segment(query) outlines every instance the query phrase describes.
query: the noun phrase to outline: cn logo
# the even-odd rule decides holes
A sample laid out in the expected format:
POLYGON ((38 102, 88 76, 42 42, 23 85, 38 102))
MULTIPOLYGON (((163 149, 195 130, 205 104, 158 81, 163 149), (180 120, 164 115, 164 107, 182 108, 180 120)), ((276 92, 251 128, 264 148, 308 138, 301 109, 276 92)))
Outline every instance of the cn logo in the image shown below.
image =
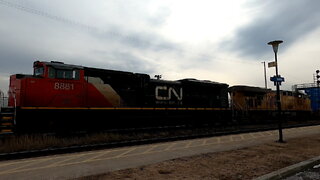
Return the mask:
POLYGON ((172 93, 177 99, 177 100, 181 101, 183 97, 183 91, 181 87, 179 90, 179 95, 178 93, 173 87, 161 86, 156 86, 155 91, 155 96, 157 100, 171 100, 172 98, 172 93))

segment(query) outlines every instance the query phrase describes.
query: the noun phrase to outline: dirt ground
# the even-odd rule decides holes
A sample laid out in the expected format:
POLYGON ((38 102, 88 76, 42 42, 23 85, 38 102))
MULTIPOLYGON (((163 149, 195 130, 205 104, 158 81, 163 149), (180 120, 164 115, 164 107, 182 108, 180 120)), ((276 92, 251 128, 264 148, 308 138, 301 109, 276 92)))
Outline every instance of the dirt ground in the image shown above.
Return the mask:
POLYGON ((311 136, 307 137, 294 139, 290 139, 285 143, 277 143, 275 142, 262 145, 229 151, 205 154, 189 157, 175 159, 151 165, 135 168, 116 171, 94 176, 79 178, 82 180, 97 179, 101 180, 116 179, 208 179, 213 180, 217 179, 224 180, 234 180, 251 179, 285 167, 320 155, 320 136, 311 136))

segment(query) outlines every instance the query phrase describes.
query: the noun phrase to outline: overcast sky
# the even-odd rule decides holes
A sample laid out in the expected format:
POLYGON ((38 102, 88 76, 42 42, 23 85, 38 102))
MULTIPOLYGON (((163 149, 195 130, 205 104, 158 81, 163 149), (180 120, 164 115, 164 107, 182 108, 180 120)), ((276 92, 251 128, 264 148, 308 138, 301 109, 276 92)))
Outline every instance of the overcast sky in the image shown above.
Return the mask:
MULTIPOLYGON (((222 82, 232 85, 246 85, 264 87, 263 61, 274 61, 274 54, 270 45, 266 45, 269 41, 281 39, 285 42, 280 45, 278 55, 279 71, 286 81, 281 88, 290 90, 292 85, 313 82, 313 75, 320 66, 320 0, 314 0, 222 0, 90 0, 0 0, 0 89, 6 92, 10 75, 18 73, 28 74, 32 73, 32 64, 34 60, 52 61, 62 61, 69 64, 150 74, 151 78, 156 74, 162 74, 163 79, 172 80, 187 78, 192 78, 222 82)), ((275 74, 275 68, 267 68, 268 87, 275 89, 269 78, 275 74)))

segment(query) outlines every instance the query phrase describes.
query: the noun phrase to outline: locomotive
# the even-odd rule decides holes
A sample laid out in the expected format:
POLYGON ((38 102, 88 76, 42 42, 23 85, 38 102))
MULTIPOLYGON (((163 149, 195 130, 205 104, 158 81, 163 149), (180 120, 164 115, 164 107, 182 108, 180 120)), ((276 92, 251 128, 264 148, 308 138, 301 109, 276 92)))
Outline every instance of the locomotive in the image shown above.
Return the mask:
MULTIPOLYGON (((5 117, 1 115, 0 123, 11 124, 5 120, 10 121, 16 132, 40 132, 90 130, 101 130, 117 128, 130 128, 185 125, 196 126, 208 125, 213 126, 225 126, 235 122, 239 123, 245 119, 250 123, 257 121, 274 120, 276 113, 275 92, 270 89, 246 86, 230 86, 225 83, 214 82, 209 80, 185 79, 172 81, 153 78, 146 74, 103 69, 67 64, 55 61, 48 62, 44 61, 35 61, 33 65, 34 71, 32 75, 18 74, 10 76, 9 94, 8 105, 15 108, 11 117, 5 117)), ((308 97, 298 92, 281 91, 282 108, 287 117, 291 116, 297 118, 309 116, 311 112, 310 101, 308 97)))
MULTIPOLYGON (((277 115, 276 92, 269 89, 257 87, 245 86, 231 86, 229 90, 232 102, 230 103, 233 114, 236 119, 242 119, 246 118, 249 122, 247 123, 252 123, 255 121, 268 122, 268 120, 274 120, 277 115)), ((303 93, 299 92, 286 91, 282 90, 280 94, 282 114, 283 121, 287 119, 290 120, 305 120, 310 119, 312 114, 311 107, 311 102, 308 96, 303 93)))
POLYGON ((36 61, 33 66, 34 70, 33 75, 28 75, 18 74, 10 76, 9 95, 9 106, 16 107, 16 127, 18 131, 26 130, 30 131, 39 130, 47 131, 51 129, 69 130, 86 128, 90 129, 163 125, 188 124, 199 123, 199 117, 205 123, 222 120, 228 110, 228 84, 215 82, 206 80, 188 79, 183 79, 175 81, 152 79, 149 75, 145 74, 93 68, 67 64, 55 61, 47 62, 36 61))

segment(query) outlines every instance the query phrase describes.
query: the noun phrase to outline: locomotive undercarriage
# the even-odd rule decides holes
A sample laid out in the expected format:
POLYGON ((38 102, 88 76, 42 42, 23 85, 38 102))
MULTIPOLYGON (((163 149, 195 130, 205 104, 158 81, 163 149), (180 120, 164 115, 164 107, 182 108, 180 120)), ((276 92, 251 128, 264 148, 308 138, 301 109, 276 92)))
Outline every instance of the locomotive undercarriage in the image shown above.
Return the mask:
MULTIPOLYGON (((17 109, 16 126, 16 133, 23 133, 54 132, 69 133, 83 131, 95 131, 95 132, 107 130, 132 128, 133 129, 157 127, 173 127, 177 126, 200 127, 209 126, 207 127, 224 128, 233 126, 252 125, 271 125, 276 124, 278 119, 277 112, 273 111, 260 111, 236 112, 228 109, 220 110, 201 109, 191 108, 187 109, 171 108, 98 108, 24 108, 17 109)), ((312 119, 312 115, 310 112, 296 111, 284 111, 281 117, 283 123, 300 123, 312 119)))

